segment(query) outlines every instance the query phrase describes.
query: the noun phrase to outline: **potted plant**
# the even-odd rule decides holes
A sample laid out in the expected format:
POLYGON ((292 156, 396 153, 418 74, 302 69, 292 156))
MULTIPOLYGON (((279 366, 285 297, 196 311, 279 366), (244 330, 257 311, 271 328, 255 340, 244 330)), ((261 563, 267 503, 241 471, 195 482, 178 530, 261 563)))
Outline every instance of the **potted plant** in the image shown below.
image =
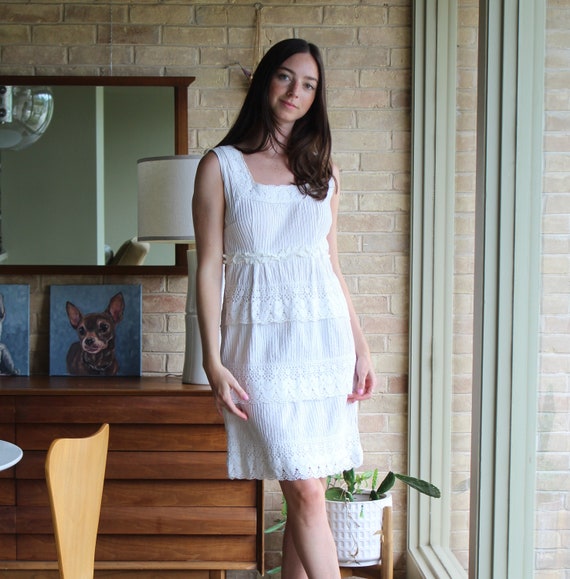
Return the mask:
MULTIPOLYGON (((351 469, 327 478, 325 494, 327 514, 337 549, 339 565, 348 567, 376 565, 381 561, 381 540, 383 513, 384 507, 392 507, 392 498, 389 492, 397 480, 422 493, 437 499, 442 495, 437 487, 424 480, 390 471, 377 487, 378 469, 359 473, 351 469)), ((281 517, 264 533, 273 533, 284 529, 287 517, 287 504, 283 497, 282 502, 281 517)), ((280 566, 266 572, 269 576, 280 571, 280 566)))
POLYGON ((327 514, 337 549, 339 565, 349 567, 374 565, 379 563, 382 557, 380 536, 382 532, 383 509, 392 506, 392 497, 389 492, 398 480, 426 495, 436 498, 441 496, 439 489, 429 482, 390 471, 377 487, 378 470, 357 473, 351 469, 327 478, 327 486, 325 493, 327 514))

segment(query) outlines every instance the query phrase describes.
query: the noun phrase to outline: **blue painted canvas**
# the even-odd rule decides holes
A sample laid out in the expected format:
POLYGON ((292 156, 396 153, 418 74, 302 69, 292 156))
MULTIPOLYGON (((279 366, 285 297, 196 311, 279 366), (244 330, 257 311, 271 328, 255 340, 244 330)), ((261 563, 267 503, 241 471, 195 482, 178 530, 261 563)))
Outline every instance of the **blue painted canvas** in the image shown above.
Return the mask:
POLYGON ((29 364, 30 290, 28 284, 0 284, 0 376, 19 375, 29 375, 29 364))
POLYGON ((105 285, 55 285, 50 287, 50 375, 100 376, 141 376, 142 342, 142 294, 141 285, 119 284, 107 284, 105 285))

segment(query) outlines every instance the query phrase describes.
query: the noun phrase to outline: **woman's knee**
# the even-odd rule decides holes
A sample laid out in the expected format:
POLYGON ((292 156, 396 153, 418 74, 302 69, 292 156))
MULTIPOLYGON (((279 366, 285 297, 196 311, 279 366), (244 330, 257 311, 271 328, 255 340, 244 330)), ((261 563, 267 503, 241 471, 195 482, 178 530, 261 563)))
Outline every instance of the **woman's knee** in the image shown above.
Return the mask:
POLYGON ((324 507, 324 491, 322 483, 319 479, 305 479, 307 480, 289 481, 281 481, 281 487, 287 502, 288 509, 294 509, 300 512, 306 512, 322 510, 324 507))

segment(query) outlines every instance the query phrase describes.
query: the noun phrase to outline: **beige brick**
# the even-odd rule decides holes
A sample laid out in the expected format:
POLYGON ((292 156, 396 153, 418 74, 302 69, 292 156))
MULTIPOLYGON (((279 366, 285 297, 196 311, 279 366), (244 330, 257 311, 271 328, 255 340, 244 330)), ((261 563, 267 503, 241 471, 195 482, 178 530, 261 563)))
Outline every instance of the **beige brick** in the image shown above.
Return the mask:
POLYGON ((347 108, 351 110, 359 109, 378 108, 388 108, 390 105, 390 91, 381 89, 379 90, 356 90, 328 89, 328 96, 329 106, 336 108, 347 108))
POLYGON ((200 49, 200 64, 205 65, 219 67, 225 67, 234 66, 239 63, 246 68, 250 67, 253 59, 253 52, 250 48, 246 48, 216 47, 207 46, 200 49))
POLYGON ((409 250, 409 237, 406 235, 391 233, 385 233, 365 234, 363 237, 363 251, 369 253, 401 253, 409 250))
POLYGON ((92 25, 77 25, 59 25, 58 26, 50 25, 34 26, 32 32, 32 43, 37 44, 67 45, 74 44, 91 44, 95 42, 96 38, 96 27, 92 25))
POLYGON ((395 48, 410 47, 412 42, 412 31, 411 26, 394 26, 392 27, 362 27, 359 32, 359 39, 363 45, 369 45, 382 46, 391 49, 395 48))
POLYGON ((405 111, 396 111, 380 109, 364 110, 356 112, 358 123, 358 127, 370 130, 393 131, 399 131, 410 130, 411 126, 411 120, 409 112, 405 111))
POLYGON ((184 352, 185 340, 184 334, 154 333, 156 334, 147 334, 143 335, 143 347, 144 351, 157 353, 158 352, 184 352))
POLYGON ((326 52, 327 47, 348 46, 357 44, 357 32, 355 28, 349 27, 330 27, 318 26, 312 27, 308 26, 304 26, 302 30, 302 37, 308 41, 314 43, 320 48, 322 52, 326 52))
POLYGON ((144 352, 143 351, 141 363, 143 375, 147 375, 157 373, 165 374, 166 370, 166 361, 164 355, 160 355, 144 352))
POLYGON ((227 118, 225 112, 222 108, 194 110, 189 111, 189 123, 196 128, 222 128, 228 126, 227 118))
POLYGON ((391 49, 390 50, 389 66, 393 69, 411 69, 412 61, 411 51, 408 46, 407 48, 391 49))
POLYGON ((367 192, 361 196, 360 203, 360 210, 365 211, 394 212, 402 212, 407 214, 409 210, 409 196, 396 193, 388 193, 376 194, 371 192, 367 192))
POLYGON ((354 129, 356 126, 356 117, 353 111, 343 110, 334 110, 329 113, 329 120, 331 125, 335 130, 342 129, 354 129))
POLYGON ((362 158, 362 169, 386 172, 410 172, 410 167, 411 159, 408 152, 390 152, 380 151, 377 153, 363 153, 362 158))
POLYGON ((185 357, 183 353, 175 354, 177 353, 168 353, 166 360, 166 372, 170 374, 176 375, 180 375, 182 373, 184 365, 184 359, 185 357))
POLYGON ((386 48, 381 48, 375 47, 371 48, 355 47, 336 47, 327 49, 327 65, 332 68, 356 68, 363 69, 385 67, 389 66, 389 59, 390 51, 386 48))
POLYGON ((174 24, 187 25, 193 23, 193 5, 171 4, 139 4, 132 5, 129 12, 130 18, 130 22, 134 24, 147 24, 160 23, 164 25, 174 24))
POLYGON ((386 191, 392 189, 392 175, 388 173, 383 174, 370 172, 366 173, 362 172, 351 173, 347 172, 343 174, 343 189, 346 193, 350 191, 361 192, 386 191))
POLYGON ((312 26, 323 23, 323 10, 321 6, 303 5, 292 5, 288 6, 282 5, 266 5, 263 9, 263 21, 267 23, 275 22, 282 26, 288 24, 296 26, 302 25, 305 26, 312 26))
POLYGON ((410 86, 411 78, 411 71, 407 70, 378 69, 374 70, 363 70, 360 77, 361 81, 361 87, 366 88, 404 89, 408 88, 410 86))
POLYGON ((158 46, 154 47, 146 46, 141 46, 136 48, 135 55, 135 62, 139 65, 146 66, 155 64, 160 65, 167 65, 171 66, 175 65, 187 67, 191 67, 197 64, 197 59, 198 53, 197 49, 189 49, 185 47, 170 47, 158 46))
POLYGON ((160 333, 166 331, 166 317, 162 314, 146 314, 143 318, 143 332, 154 333, 160 333))
POLYGON ((163 44, 167 45, 171 44, 176 45, 193 46, 191 45, 203 46, 207 45, 218 46, 225 44, 226 40, 226 29, 221 27, 201 27, 163 26, 162 39, 163 44))
MULTIPOLYGON (((73 65, 107 65, 110 63, 111 53, 109 46, 103 45, 94 45, 90 46, 70 47, 69 52, 69 63, 73 65)), ((120 62, 123 63, 125 62, 124 58, 118 58, 117 52, 113 51, 113 62, 116 63, 120 62)))
POLYGON ((30 42, 31 36, 31 27, 24 25, 14 25, 0 24, 0 36, 3 46, 10 44, 26 44, 30 42))
POLYGON ((35 3, 31 4, 21 2, 15 3, 3 2, 0 6, 0 22, 9 23, 33 24, 40 23, 53 23, 62 21, 62 9, 60 3, 46 4, 35 3))
POLYGON ((347 6, 326 6, 324 12, 323 24, 326 26, 341 26, 350 27, 369 26, 373 23, 375 25, 380 26, 387 23, 388 17, 388 9, 384 6, 359 5, 347 6))
POLYGON ((67 23, 103 23, 108 22, 119 23, 126 22, 128 17, 128 11, 126 6, 107 4, 98 5, 91 2, 83 4, 65 4, 64 9, 64 21, 67 23))
POLYGON ((2 51, 2 64, 32 65, 36 66, 44 64, 63 64, 67 62, 67 54, 64 47, 44 46, 33 46, 29 45, 21 46, 10 45, 4 47, 2 51))
POLYGON ((345 151, 360 151, 358 152, 385 150, 389 148, 391 139, 389 132, 371 131, 349 131, 337 130, 333 132, 333 137, 336 141, 338 147, 342 147, 345 151))
POLYGON ((166 315, 166 331, 172 333, 181 333, 185 335, 186 329, 185 320, 185 316, 181 311, 179 314, 166 315))
POLYGON ((143 310, 148 313, 176 313, 185 311, 186 298, 185 295, 155 294, 150 294, 148 295, 143 295, 143 310))
POLYGON ((125 44, 130 45, 157 45, 160 41, 160 28, 157 24, 153 26, 122 24, 120 25, 115 25, 111 28, 107 26, 99 27, 98 41, 108 44, 119 45, 125 44))

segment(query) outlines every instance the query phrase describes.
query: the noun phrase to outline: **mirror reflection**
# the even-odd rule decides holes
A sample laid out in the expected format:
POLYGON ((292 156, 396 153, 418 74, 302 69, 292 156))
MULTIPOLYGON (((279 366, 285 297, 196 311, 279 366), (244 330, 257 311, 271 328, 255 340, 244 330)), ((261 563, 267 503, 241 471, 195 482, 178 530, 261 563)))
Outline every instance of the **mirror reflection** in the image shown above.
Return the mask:
MULTIPOLYGON (((137 160, 144 157, 176 154, 175 153, 175 102, 172 86, 52 86, 54 108, 52 120, 42 137, 23 150, 0 150, 1 160, 0 186, 1 190, 3 265, 99 265, 112 264, 122 246, 137 235, 137 160)), ((151 244, 149 252, 143 258, 143 265, 171 265, 175 263, 174 244, 151 244)))

